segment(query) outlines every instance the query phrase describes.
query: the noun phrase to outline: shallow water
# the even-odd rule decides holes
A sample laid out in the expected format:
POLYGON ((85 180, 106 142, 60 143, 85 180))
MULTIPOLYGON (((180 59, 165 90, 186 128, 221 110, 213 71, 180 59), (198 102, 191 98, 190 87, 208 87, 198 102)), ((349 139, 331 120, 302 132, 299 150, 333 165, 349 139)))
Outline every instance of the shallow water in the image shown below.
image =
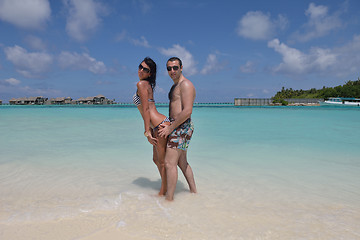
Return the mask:
MULTIPOLYGON (((188 154, 189 162, 193 168, 199 194, 190 194, 185 180, 179 171, 179 181, 173 203, 168 203, 156 196, 160 185, 159 175, 152 161, 152 148, 143 136, 142 118, 135 107, 16 107, 2 106, 0 112, 0 236, 18 239, 29 230, 28 225, 62 222, 62 229, 69 229, 52 239, 81 239, 109 227, 114 227, 125 236, 130 236, 134 239, 280 239, 360 239, 358 224, 360 220, 360 151, 358 140, 360 133, 360 108, 300 107, 195 107, 193 113, 195 130, 188 154)), ((30 231, 39 239, 47 239, 47 233, 40 228, 30 231)), ((166 114, 168 108, 160 106, 159 111, 166 114)))

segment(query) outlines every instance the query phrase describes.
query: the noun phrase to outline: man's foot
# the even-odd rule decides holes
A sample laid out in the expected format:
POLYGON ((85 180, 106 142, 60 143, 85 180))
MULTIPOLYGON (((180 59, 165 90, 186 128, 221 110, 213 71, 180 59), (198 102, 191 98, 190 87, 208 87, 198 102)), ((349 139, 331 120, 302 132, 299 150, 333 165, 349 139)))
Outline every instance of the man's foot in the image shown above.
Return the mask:
POLYGON ((165 199, 165 200, 169 201, 173 201, 174 200, 173 197, 166 196, 165 199))

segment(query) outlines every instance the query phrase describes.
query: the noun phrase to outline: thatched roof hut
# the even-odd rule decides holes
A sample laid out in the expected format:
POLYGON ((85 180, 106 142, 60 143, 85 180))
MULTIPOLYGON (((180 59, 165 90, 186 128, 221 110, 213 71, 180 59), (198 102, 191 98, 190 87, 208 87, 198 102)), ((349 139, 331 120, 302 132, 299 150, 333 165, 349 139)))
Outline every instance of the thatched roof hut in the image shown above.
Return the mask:
POLYGON ((40 105, 44 104, 47 100, 48 99, 41 96, 37 96, 39 97, 31 97, 25 98, 27 97, 17 98, 13 98, 9 100, 9 103, 12 105, 40 105))

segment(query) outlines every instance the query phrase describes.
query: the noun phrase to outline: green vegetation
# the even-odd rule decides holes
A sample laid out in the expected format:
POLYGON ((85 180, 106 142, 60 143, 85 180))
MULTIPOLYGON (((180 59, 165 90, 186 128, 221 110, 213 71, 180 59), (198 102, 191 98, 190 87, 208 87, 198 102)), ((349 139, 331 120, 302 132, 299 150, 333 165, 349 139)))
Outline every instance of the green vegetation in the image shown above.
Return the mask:
POLYGON ((283 106, 287 106, 289 103, 283 99, 275 99, 274 98, 273 103, 279 103, 283 106))
POLYGON ((277 92, 275 96, 273 97, 274 103, 282 103, 283 99, 294 98, 312 98, 327 99, 331 97, 345 97, 349 98, 353 97, 358 98, 360 97, 360 77, 357 81, 347 81, 344 85, 340 85, 335 87, 325 87, 325 86, 321 89, 317 89, 313 88, 309 90, 305 90, 299 89, 301 90, 285 89, 283 86, 281 91, 277 92))

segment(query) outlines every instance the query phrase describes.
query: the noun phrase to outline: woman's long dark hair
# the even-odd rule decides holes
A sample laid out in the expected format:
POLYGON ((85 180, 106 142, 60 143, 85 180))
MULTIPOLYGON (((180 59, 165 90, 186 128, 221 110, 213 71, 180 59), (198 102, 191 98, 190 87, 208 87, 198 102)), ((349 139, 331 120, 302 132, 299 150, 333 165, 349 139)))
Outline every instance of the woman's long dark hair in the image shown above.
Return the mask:
POLYGON ((150 70, 150 76, 146 79, 150 84, 153 90, 154 91, 156 84, 156 78, 157 68, 156 63, 149 57, 145 57, 143 61, 144 62, 149 66, 150 70))

